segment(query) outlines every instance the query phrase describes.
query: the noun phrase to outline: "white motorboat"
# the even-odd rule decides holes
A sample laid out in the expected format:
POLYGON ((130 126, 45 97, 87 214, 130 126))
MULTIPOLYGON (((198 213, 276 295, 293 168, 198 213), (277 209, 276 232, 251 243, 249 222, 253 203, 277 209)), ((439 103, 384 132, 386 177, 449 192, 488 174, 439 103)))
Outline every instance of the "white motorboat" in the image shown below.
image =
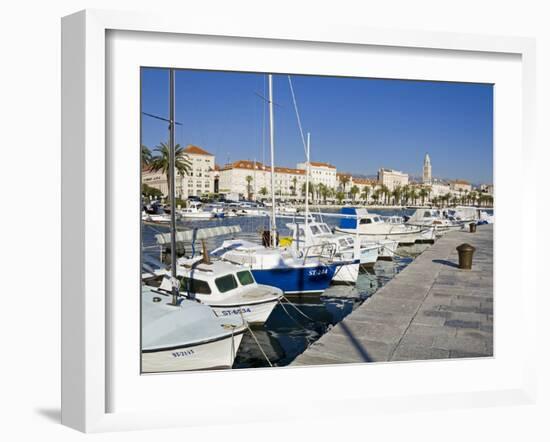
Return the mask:
POLYGON ((393 260, 394 256, 396 255, 396 251, 399 244, 398 240, 386 239, 380 239, 375 241, 367 240, 362 240, 361 244, 362 247, 367 246, 371 244, 376 244, 378 247, 378 260, 393 260))
POLYGON ((269 214, 264 206, 256 203, 248 202, 244 202, 239 203, 239 207, 244 216, 268 216, 269 214))
POLYGON ((433 228, 426 226, 421 227, 403 224, 393 224, 384 222, 381 216, 376 214, 370 214, 366 209, 362 208, 345 207, 341 209, 342 215, 348 216, 342 218, 336 231, 351 234, 356 234, 360 235, 361 239, 367 239, 373 241, 388 239, 396 241, 400 244, 411 244, 422 241, 430 241, 435 239, 433 228))
POLYGON ((421 209, 417 209, 413 214, 406 222, 407 225, 417 227, 424 228, 428 227, 434 229, 436 235, 440 236, 452 230, 460 230, 464 228, 464 223, 447 218, 443 216, 441 211, 434 209, 428 209, 425 208, 421 209))
POLYGON ((181 218, 188 219, 199 219, 206 220, 214 218, 215 214, 211 211, 207 211, 203 210, 202 203, 195 201, 189 201, 188 207, 181 209, 177 212, 181 218))
POLYGON ((182 298, 173 306, 171 294, 147 286, 142 286, 142 342, 141 369, 143 373, 152 373, 225 368, 231 368, 244 333, 247 328, 239 316, 218 317, 210 307, 197 301, 182 298))
POLYGON ((486 211, 485 210, 481 210, 480 213, 480 218, 478 222, 478 224, 493 224, 494 222, 494 214, 490 214, 486 211))
POLYGON ((333 233, 326 223, 313 221, 306 223, 290 223, 286 225, 291 230, 291 238, 293 247, 298 251, 302 253, 309 249, 311 254, 322 253, 326 253, 329 251, 323 247, 327 244, 332 244, 335 250, 334 256, 338 258, 350 261, 358 261, 340 267, 334 276, 333 282, 356 283, 360 266, 373 266, 378 259, 379 247, 376 243, 359 244, 356 248, 356 239, 353 235, 338 233, 333 233))
MULTIPOLYGON (((190 298, 195 299, 210 306, 219 317, 230 317, 235 316, 242 317, 247 323, 264 323, 267 319, 283 295, 282 291, 275 287, 258 284, 247 267, 219 260, 205 259, 204 250, 203 255, 190 259, 178 259, 177 277, 180 282, 180 293, 190 298)), ((160 289, 169 292, 171 288, 171 279, 166 275, 161 284, 160 289)))
POLYGON ((150 222, 155 223, 170 223, 170 214, 164 212, 163 209, 159 208, 160 209, 157 209, 156 213, 149 213, 144 210, 142 212, 142 221, 150 222))

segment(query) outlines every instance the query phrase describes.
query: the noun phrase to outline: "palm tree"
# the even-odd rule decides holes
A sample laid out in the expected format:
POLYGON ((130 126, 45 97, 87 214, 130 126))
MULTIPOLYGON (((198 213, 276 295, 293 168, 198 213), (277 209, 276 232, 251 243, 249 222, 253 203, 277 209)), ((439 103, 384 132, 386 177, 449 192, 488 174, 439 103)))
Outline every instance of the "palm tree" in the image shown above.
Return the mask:
POLYGON ((380 188, 380 192, 384 197, 384 204, 387 204, 389 197, 390 192, 389 188, 385 185, 383 183, 380 188))
MULTIPOLYGON (((170 150, 168 144, 164 143, 161 143, 154 148, 154 153, 150 162, 151 170, 155 172, 160 171, 167 176, 168 192, 170 194, 170 150)), ((188 174, 191 168, 191 163, 184 151, 184 149, 178 144, 175 145, 175 169, 182 176, 188 174)))
POLYGON ((378 201, 381 193, 381 189, 376 189, 373 193, 372 198, 375 202, 376 204, 378 201))
POLYGON ((410 198, 414 206, 415 204, 416 206, 416 201, 418 197, 418 195, 415 189, 413 187, 410 192, 410 198))
POLYGON ((253 181, 253 177, 249 175, 250 176, 246 176, 245 179, 247 183, 247 198, 249 201, 252 200, 252 191, 251 182, 253 181))
POLYGON ((268 191, 267 187, 262 187, 259 192, 262 196, 266 196, 268 192, 268 191))
POLYGON ((391 193, 394 199, 394 204, 400 204, 400 201, 402 193, 401 187, 398 184, 391 193))
POLYGON ((402 204, 403 202, 405 206, 406 204, 407 206, 409 197, 410 190, 410 186, 407 184, 402 187, 402 204))
POLYGON ((342 202, 345 197, 345 193, 341 191, 337 191, 335 196, 338 201, 339 204, 342 204, 342 202))
POLYGON ((419 196, 420 196, 422 202, 422 206, 424 206, 425 199, 428 195, 428 190, 427 192, 426 188, 422 187, 419 192, 419 196))
POLYGON ((297 177, 293 177, 292 182, 293 182, 293 186, 291 188, 293 197, 294 196, 296 196, 297 177))
POLYGON ((352 197, 354 203, 357 195, 360 191, 359 187, 357 185, 353 185, 350 191, 350 193, 352 197))
POLYGON ((344 193, 345 195, 346 191, 346 186, 350 181, 350 176, 348 175, 340 175, 339 178, 339 180, 342 186, 342 190, 344 193))
MULTIPOLYGON (((309 183, 309 192, 312 198, 314 197, 315 187, 316 186, 312 183, 309 183)), ((302 193, 305 197, 306 188, 306 184, 304 182, 302 185, 302 193)))
POLYGON ((151 150, 145 145, 143 143, 141 146, 141 160, 142 166, 146 166, 147 165, 151 162, 152 156, 151 150))
POLYGON ((371 188, 370 190, 370 186, 364 186, 363 190, 361 194, 361 198, 365 201, 365 205, 368 201, 369 195, 371 188))

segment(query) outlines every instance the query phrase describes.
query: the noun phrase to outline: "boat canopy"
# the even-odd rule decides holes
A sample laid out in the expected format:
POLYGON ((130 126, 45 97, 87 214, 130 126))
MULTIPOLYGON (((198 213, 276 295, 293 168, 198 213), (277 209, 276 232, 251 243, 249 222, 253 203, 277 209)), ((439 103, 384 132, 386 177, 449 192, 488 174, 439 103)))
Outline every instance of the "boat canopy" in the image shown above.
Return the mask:
MULTIPOLYGON (((223 226, 188 230, 184 231, 178 231, 176 234, 176 242, 186 242, 211 238, 219 236, 240 233, 242 230, 239 225, 233 225, 231 226, 223 226)), ((158 245, 169 245, 171 240, 171 236, 169 232, 155 235, 156 240, 158 245)))
POLYGON ((348 207, 344 207, 340 210, 342 215, 347 215, 350 217, 341 218, 339 227, 343 229, 357 229, 358 219, 369 216, 367 209, 363 208, 348 207))

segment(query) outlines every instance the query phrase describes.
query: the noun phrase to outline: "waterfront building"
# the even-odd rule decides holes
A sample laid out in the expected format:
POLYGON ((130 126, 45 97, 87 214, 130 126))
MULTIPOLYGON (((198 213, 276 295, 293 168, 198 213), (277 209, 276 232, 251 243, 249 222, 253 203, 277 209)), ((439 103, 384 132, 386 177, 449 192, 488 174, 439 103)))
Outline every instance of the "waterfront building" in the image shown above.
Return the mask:
MULTIPOLYGON (((318 162, 310 161, 310 179, 313 184, 317 185, 322 184, 330 188, 335 188, 338 186, 337 177, 337 171, 336 167, 328 163, 324 162, 318 162)), ((297 169, 305 170, 306 166, 306 162, 302 162, 297 164, 297 169)))
MULTIPOLYGON (((271 196, 271 167, 258 162, 246 160, 239 160, 221 167, 219 174, 219 193, 226 194, 237 194, 243 198, 248 198, 249 190, 252 199, 261 199, 271 196)), ((305 170, 282 167, 275 167, 275 196, 282 197, 292 199, 302 198, 302 187, 305 182, 305 170)))
MULTIPOLYGON (((189 173, 183 176, 176 172, 175 180, 176 184, 175 192, 177 198, 186 199, 190 196, 199 196, 214 192, 214 178, 215 158, 212 154, 197 146, 189 145, 183 150, 190 164, 189 173)), ((142 183, 146 184, 161 191, 166 196, 168 193, 167 176, 160 171, 154 171, 149 167, 142 169, 142 183)))
POLYGON ((432 170, 431 161, 428 153, 426 153, 424 161, 423 170, 423 178, 422 180, 423 184, 431 184, 432 180, 432 170))
POLYGON ((378 170, 378 183, 381 185, 385 185, 392 192, 397 186, 403 187, 409 183, 409 178, 408 174, 398 171, 392 169, 382 168, 378 170))
POLYGON ((472 191, 472 186, 468 181, 462 180, 455 180, 450 182, 450 186, 451 190, 456 192, 463 193, 467 193, 472 191))

